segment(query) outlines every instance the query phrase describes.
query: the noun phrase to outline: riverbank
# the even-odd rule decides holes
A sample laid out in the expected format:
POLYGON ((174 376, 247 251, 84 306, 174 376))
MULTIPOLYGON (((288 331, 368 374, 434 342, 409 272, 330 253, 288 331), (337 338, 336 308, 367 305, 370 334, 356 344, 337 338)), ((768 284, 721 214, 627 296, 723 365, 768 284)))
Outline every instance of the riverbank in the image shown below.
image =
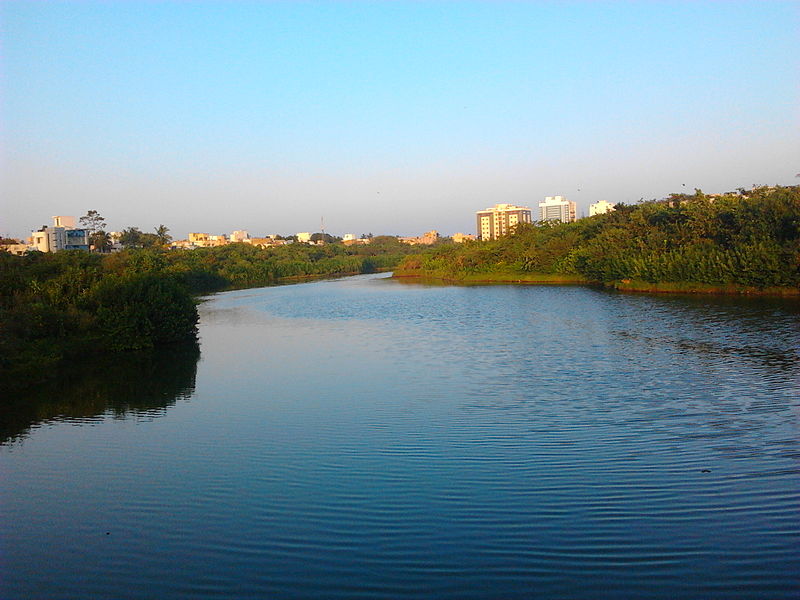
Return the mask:
POLYGON ((616 204, 613 211, 567 223, 520 223, 495 239, 436 247, 406 258, 397 267, 398 275, 434 278, 459 283, 565 284, 582 283, 600 285, 628 292, 795 296, 800 294, 800 186, 784 187, 774 186, 708 196, 698 190, 693 194, 673 194, 663 200, 643 202, 634 205, 616 204))
POLYGON ((500 272, 490 273, 474 273, 459 275, 433 271, 401 270, 395 270, 392 277, 398 279, 436 281, 450 284, 467 285, 512 284, 535 285, 598 285, 580 275, 500 272))
POLYGON ((457 275, 438 272, 413 270, 396 270, 392 277, 399 280, 423 283, 439 283, 448 285, 581 285, 607 288, 630 293, 719 295, 781 297, 800 297, 800 288, 772 286, 763 288, 730 284, 725 285, 694 282, 664 282, 656 283, 644 281, 626 280, 605 283, 591 280, 579 275, 531 273, 518 274, 511 272, 487 273, 476 273, 457 275))
POLYGON ((0 390, 29 388, 61 376, 67 363, 87 357, 133 351, 195 340, 198 315, 196 305, 199 297, 219 291, 294 284, 328 278, 391 270, 410 250, 394 238, 377 238, 372 245, 353 247, 336 244, 317 246, 299 244, 273 249, 263 249, 240 244, 194 250, 132 249, 108 255, 74 251, 51 253, 31 253, 20 257, 0 251, 0 390))
POLYGON ((724 285, 693 282, 665 282, 655 283, 643 281, 623 280, 614 283, 608 286, 622 292, 663 294, 736 295, 781 297, 800 297, 800 287, 785 287, 773 286, 762 288, 730 284, 724 285))

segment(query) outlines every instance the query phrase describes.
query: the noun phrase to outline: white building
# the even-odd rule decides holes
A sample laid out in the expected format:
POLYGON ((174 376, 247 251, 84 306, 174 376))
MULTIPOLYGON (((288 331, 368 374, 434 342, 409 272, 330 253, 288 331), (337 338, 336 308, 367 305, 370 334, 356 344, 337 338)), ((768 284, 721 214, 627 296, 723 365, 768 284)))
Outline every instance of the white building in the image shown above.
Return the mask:
POLYGON ((309 232, 301 232, 296 234, 297 241, 303 243, 309 243, 311 240, 311 235, 313 235, 309 232))
POLYGON ((615 210, 614 205, 604 200, 601 200, 595 203, 589 205, 589 216, 604 214, 615 210))
POLYGON ((51 252, 74 249, 89 250, 89 230, 75 228, 75 217, 69 216, 53 216, 54 227, 43 227, 37 231, 32 231, 31 242, 32 249, 44 252, 51 252))
POLYGON ((243 242, 250 238, 248 231, 244 230, 236 230, 231 233, 230 239, 231 242, 243 242))
POLYGON ((520 223, 531 223, 531 210, 527 207, 517 206, 510 204, 498 204, 493 207, 480 211, 476 211, 477 223, 477 238, 484 241, 497 239, 511 232, 513 227, 520 223))
POLYGON ((354 241, 357 239, 354 233, 348 233, 343 236, 342 240, 343 242, 354 241))
POLYGON ((576 221, 576 203, 568 200, 561 196, 547 196, 544 201, 539 203, 539 221, 559 221, 565 223, 576 221))

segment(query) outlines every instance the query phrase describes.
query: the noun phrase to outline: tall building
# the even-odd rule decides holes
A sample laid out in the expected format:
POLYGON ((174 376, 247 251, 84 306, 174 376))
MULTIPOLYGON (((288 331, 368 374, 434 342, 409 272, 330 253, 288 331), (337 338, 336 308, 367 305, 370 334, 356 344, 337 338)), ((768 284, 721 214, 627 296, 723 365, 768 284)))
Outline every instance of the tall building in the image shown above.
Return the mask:
POLYGON ((513 227, 520 223, 531 223, 531 210, 527 207, 516 206, 511 204, 499 204, 481 211, 477 211, 476 215, 477 219, 477 238, 484 241, 497 239, 511 232, 513 227))
POLYGON ((614 205, 604 200, 601 200, 595 203, 589 205, 589 216, 604 214, 615 210, 614 205))
POLYGON ((576 221, 576 203, 568 200, 561 196, 547 196, 544 201, 539 203, 539 221, 559 221, 565 223, 576 221))

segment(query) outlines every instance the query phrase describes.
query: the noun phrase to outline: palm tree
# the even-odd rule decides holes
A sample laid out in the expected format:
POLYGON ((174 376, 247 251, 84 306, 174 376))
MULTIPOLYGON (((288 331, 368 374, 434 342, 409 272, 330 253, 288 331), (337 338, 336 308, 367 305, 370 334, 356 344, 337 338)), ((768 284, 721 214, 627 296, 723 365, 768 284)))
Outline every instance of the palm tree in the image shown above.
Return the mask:
POLYGON ((155 228, 156 235, 160 244, 165 245, 169 244, 172 240, 172 237, 168 234, 169 230, 165 225, 162 224, 155 228))

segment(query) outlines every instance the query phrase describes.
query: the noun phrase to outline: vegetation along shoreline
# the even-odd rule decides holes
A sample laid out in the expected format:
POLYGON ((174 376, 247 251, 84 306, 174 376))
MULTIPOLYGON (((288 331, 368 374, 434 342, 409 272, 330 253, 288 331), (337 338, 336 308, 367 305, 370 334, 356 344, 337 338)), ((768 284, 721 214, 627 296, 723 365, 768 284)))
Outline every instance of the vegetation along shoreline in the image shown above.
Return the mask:
POLYGON ((438 281, 450 284, 595 285, 627 292, 690 294, 723 294, 800 297, 800 186, 757 188, 718 195, 674 194, 663 200, 615 205, 613 211, 568 223, 520 223, 509 234, 492 241, 439 242, 423 250, 389 236, 379 236, 363 246, 293 244, 274 248, 260 248, 241 243, 193 250, 168 250, 163 246, 133 247, 111 254, 73 250, 50 253, 30 252, 20 257, 0 251, 0 389, 26 388, 55 377, 63 364, 87 357, 149 349, 197 339, 197 296, 218 291, 296 282, 330 276, 394 270, 397 280, 438 281))
POLYGON ((568 223, 518 224, 511 234, 495 240, 434 247, 421 254, 406 257, 393 274, 397 279, 440 281, 453 284, 598 285, 623 292, 773 296, 800 297, 800 186, 765 187, 709 196, 696 189, 695 194, 674 194, 663 200, 643 202, 635 205, 616 204, 614 211, 568 223))
POLYGON ((405 255, 415 250, 390 237, 379 236, 368 246, 346 246, 339 244, 316 246, 296 244, 274 248, 259 248, 244 244, 189 250, 169 250, 162 247, 131 248, 112 254, 72 250, 49 253, 31 252, 20 256, 0 251, 0 390, 18 390, 31 387, 63 375, 76 361, 149 350, 175 344, 196 343, 198 318, 197 305, 199 296, 219 291, 295 283, 327 277, 390 270, 405 255))

